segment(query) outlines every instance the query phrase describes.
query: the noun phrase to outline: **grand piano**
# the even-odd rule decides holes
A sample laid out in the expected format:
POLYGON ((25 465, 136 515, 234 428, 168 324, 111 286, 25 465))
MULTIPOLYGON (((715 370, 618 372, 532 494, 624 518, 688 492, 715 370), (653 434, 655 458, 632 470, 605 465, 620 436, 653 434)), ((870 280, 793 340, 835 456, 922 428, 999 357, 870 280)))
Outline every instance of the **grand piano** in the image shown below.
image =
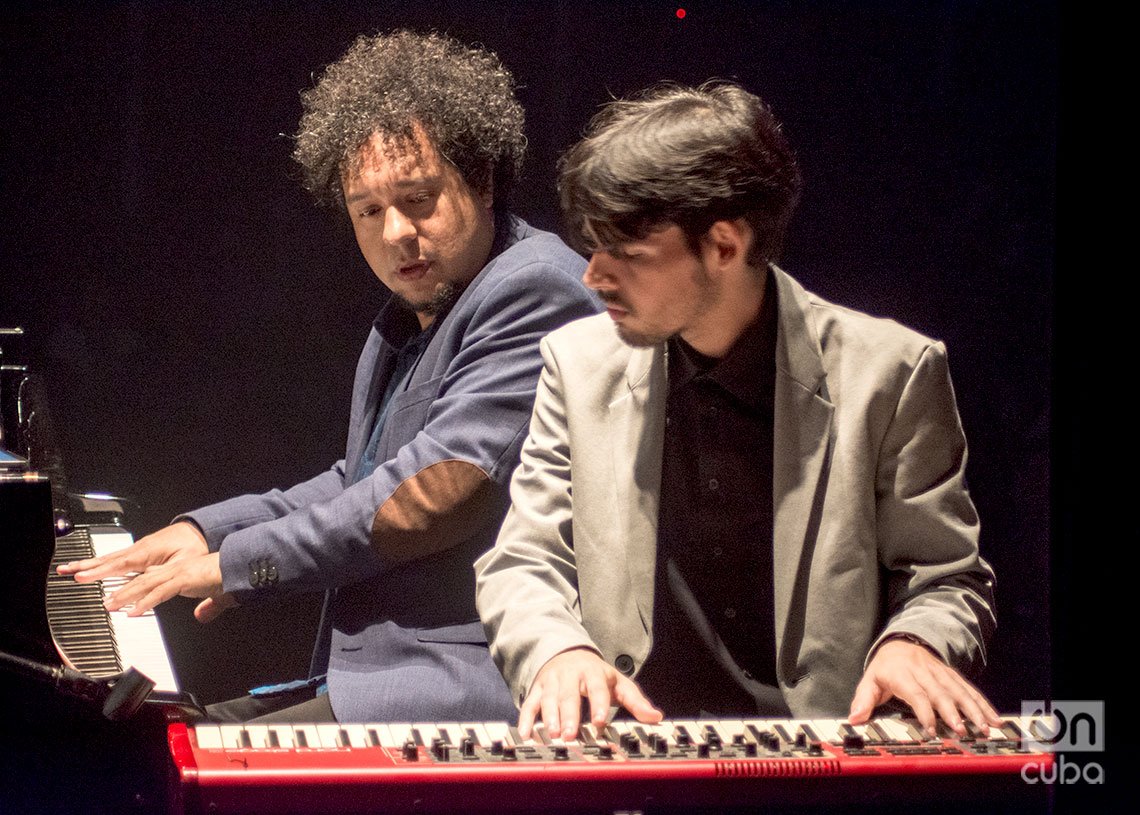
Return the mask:
POLYGON ((170 713, 194 702, 182 695, 154 613, 136 618, 104 610, 101 601, 115 586, 109 581, 84 585, 54 574, 58 563, 131 545, 123 502, 106 496, 70 494, 39 377, 28 368, 21 352, 23 331, 0 328, 0 552, 4 563, 0 579, 0 813, 155 813, 167 811, 170 764, 164 742, 170 713), (155 683, 154 700, 124 720, 112 721, 103 712, 110 687, 131 667, 155 683))

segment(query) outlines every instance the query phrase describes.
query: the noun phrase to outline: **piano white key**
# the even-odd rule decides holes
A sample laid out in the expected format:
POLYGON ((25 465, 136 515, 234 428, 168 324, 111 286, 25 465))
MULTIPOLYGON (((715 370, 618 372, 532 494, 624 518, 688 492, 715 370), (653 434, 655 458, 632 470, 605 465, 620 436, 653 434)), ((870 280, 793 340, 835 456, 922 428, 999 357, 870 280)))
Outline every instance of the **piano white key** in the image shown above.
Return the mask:
POLYGON ((902 742, 912 742, 916 741, 914 732, 907 726, 905 722, 897 718, 884 718, 877 721, 881 729, 885 731, 892 739, 902 742))
POLYGON ((676 736, 675 727, 671 722, 664 721, 657 724, 646 724, 642 725, 647 734, 655 734, 664 739, 669 747, 675 747, 676 743, 675 734, 676 736))
POLYGON ((195 725, 194 730, 198 745, 200 749, 223 749, 220 727, 216 725, 195 725))
MULTIPOLYGON (((401 723, 399 724, 390 724, 386 726, 387 736, 387 740, 382 742, 382 747, 388 747, 401 748, 412 736, 412 731, 413 725, 409 723, 401 723)), ((385 731, 381 731, 382 736, 385 731)))
POLYGON ((245 748, 240 737, 244 729, 243 725, 229 724, 220 725, 222 744, 224 748, 233 750, 245 748))
POLYGON ((547 734, 545 722, 539 721, 534 724, 532 730, 531 738, 522 742, 523 744, 534 745, 546 745, 549 741, 549 735, 547 734))
POLYGON ((580 726, 580 735, 583 741, 587 741, 592 739, 595 743, 602 743, 608 741, 608 738, 603 731, 601 734, 593 724, 587 722, 580 726))
POLYGON ((1000 727, 992 726, 987 726, 985 729, 987 734, 986 737, 989 740, 1003 740, 1007 737, 1000 727))
POLYGON ((475 740, 480 747, 489 748, 492 740, 483 724, 481 723, 462 723, 461 727, 465 736, 469 736, 468 731, 473 731, 475 740))
POLYGON ((1046 742, 1057 735, 1059 728, 1059 721, 1055 714, 1033 716, 1019 716, 1019 724, 1023 733, 1029 739, 1041 742, 1046 742))
MULTIPOLYGON (((132 666, 154 681, 157 690, 173 692, 179 689, 172 668, 172 662, 161 632, 157 616, 152 611, 135 618, 128 617, 126 611, 117 611, 108 613, 123 667, 132 666)), ((90 530, 91 545, 96 556, 113 553, 134 544, 130 533, 120 530, 106 531, 100 528, 90 530)), ((107 585, 110 581, 103 581, 105 596, 111 590, 107 585)))
MULTIPOLYGON (((633 732, 632 729, 634 722, 619 720, 610 723, 609 728, 618 736, 633 732)), ((616 737, 613 741, 617 741, 616 737)))
POLYGON ((256 749, 265 749, 269 747, 268 726, 264 725, 259 725, 249 724, 245 726, 245 730, 249 738, 251 748, 256 749))
POLYGON ((349 746, 353 748, 366 748, 371 746, 371 741, 363 724, 344 724, 343 728, 347 734, 349 746))
POLYGON ((442 738, 446 732, 445 742, 454 747, 458 747, 461 740, 466 734, 457 722, 436 723, 436 728, 442 738))
POLYGON ((846 730, 844 725, 849 726, 851 731, 860 736, 863 737, 865 744, 870 745, 877 743, 881 741, 878 735, 872 727, 867 723, 852 726, 849 722, 845 722, 840 725, 840 733, 851 732, 846 730))
POLYGON ((678 727, 684 727, 690 738, 693 745, 699 745, 706 742, 706 732, 704 727, 704 723, 696 720, 679 720, 674 723, 674 730, 678 727))
POLYGON ((426 723, 414 723, 411 728, 420 735, 424 746, 429 747, 432 743, 433 739, 439 738, 440 734, 434 724, 426 723))
MULTIPOLYGON (((803 732, 805 737, 809 742, 813 739, 803 730, 805 726, 813 732, 818 739, 820 734, 816 728, 814 720, 802 719, 791 719, 787 721, 786 727, 793 739, 797 738, 803 732)), ((876 734, 875 739, 879 740, 876 734)))
POLYGON ((510 726, 504 722, 489 722, 484 724, 484 728, 488 736, 491 741, 500 741, 505 745, 513 745, 514 743, 510 730, 510 726))
POLYGON ((747 741, 755 741, 755 737, 744 728, 747 723, 754 723, 761 732, 765 729, 763 720, 751 720, 747 722, 740 720, 722 720, 709 722, 699 722, 703 732, 707 734, 706 724, 711 724, 714 732, 718 735, 723 744, 731 744, 737 734, 744 734, 747 741))
POLYGON ((316 728, 319 739, 320 746, 326 748, 339 748, 343 746, 341 742, 341 726, 338 724, 318 724, 316 728))
POLYGON ((269 732, 276 735, 277 741, 281 748, 290 749, 294 749, 295 743, 293 729, 291 725, 283 724, 273 725, 266 726, 269 732))
POLYGON ((387 725, 378 723, 369 723, 363 725, 363 736, 369 747, 384 747, 393 743, 394 740, 387 725))
POLYGON ((783 740, 783 736, 779 732, 777 726, 783 727, 785 720, 766 718, 764 719, 754 719, 744 720, 746 739, 749 741, 755 741, 756 737, 749 727, 762 734, 766 733, 770 733, 780 739, 780 750, 786 749, 787 745, 783 740))
POLYGON ((840 733, 839 726, 842 720, 830 719, 814 719, 810 722, 813 729, 821 741, 829 743, 838 743, 842 741, 842 736, 840 733))
POLYGON ((295 724, 293 726, 295 743, 299 746, 303 743, 307 748, 316 748, 320 746, 320 737, 314 724, 295 724))

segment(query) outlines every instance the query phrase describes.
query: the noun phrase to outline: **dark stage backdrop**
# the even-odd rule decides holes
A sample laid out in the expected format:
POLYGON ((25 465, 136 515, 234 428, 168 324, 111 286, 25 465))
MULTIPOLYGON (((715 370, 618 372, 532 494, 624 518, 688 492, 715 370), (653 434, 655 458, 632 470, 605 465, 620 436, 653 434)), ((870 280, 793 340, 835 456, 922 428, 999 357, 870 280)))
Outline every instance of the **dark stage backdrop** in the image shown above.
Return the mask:
MULTIPOLYGON (((0 324, 24 326, 34 366, 49 377, 50 399, 73 486, 131 496, 140 504, 130 521, 137 536, 153 531, 178 512, 242 492, 287 486, 328 467, 343 450, 354 361, 384 292, 360 258, 343 215, 317 209, 300 189, 289 157, 301 90, 360 33, 402 26, 438 29, 496 50, 518 79, 531 147, 515 211, 540 227, 558 229, 553 166, 601 102, 665 78, 693 84, 714 77, 735 78, 767 99, 784 122, 802 163, 807 185, 782 264, 809 288, 832 300, 898 320, 946 342, 970 450, 968 478, 983 521, 982 552, 997 568, 1000 624, 983 687, 1004 710, 1049 694, 1050 450, 1058 12, 1052 3, 914 2, 696 2, 174 3, 141 1, 94 6, 8 3, 0 13, 0 147, 3 223, 0 233, 0 324)), ((208 703, 305 670, 318 607, 314 597, 285 604, 235 610, 208 627, 192 621, 190 600, 169 602, 160 612, 183 683, 208 703)))

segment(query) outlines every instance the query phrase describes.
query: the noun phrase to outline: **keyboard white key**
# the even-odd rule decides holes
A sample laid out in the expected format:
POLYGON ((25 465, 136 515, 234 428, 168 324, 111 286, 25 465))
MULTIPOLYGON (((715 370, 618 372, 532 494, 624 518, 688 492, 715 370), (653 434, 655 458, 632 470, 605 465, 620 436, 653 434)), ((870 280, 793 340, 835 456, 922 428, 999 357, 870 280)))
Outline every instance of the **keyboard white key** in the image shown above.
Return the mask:
MULTIPOLYGON (((129 618, 125 611, 110 612, 109 616, 123 667, 132 666, 154 681, 156 690, 173 692, 179 690, 172 668, 172 663, 158 623, 158 619, 153 610, 139 617, 129 618)), ((134 541, 130 533, 110 527, 95 527, 90 530, 92 547, 96 556, 100 556, 118 551, 132 545, 134 541)), ((110 593, 108 585, 111 581, 103 581, 105 596, 110 593)))

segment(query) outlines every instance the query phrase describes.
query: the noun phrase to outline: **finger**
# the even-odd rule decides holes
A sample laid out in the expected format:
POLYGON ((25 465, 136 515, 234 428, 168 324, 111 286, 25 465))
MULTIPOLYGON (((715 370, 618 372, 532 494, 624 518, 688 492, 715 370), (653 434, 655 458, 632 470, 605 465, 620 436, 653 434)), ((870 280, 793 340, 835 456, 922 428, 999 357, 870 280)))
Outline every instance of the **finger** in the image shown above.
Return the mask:
POLYGON ((194 611, 195 618, 201 623, 209 623, 216 619, 228 609, 238 605, 231 595, 224 594, 216 597, 207 598, 197 605, 194 611))
POLYGON ((987 724, 993 727, 1001 727, 1005 724, 1001 716, 984 695, 983 697, 979 691, 980 703, 987 724))
POLYGON ((895 694, 909 704, 924 732, 931 737, 937 737, 935 723, 936 719, 934 710, 925 691, 919 690, 915 693, 905 694, 895 694))
POLYGON ((57 572, 62 575, 72 574, 81 570, 93 568, 99 565, 106 560, 108 556, 101 556, 72 561, 61 564, 57 567, 57 572))
POLYGON ((138 616, 158 603, 152 603, 140 611, 140 605, 145 605, 146 599, 157 591, 166 595, 162 599, 168 599, 178 593, 178 586, 174 583, 178 575, 172 575, 168 569, 143 573, 133 578, 108 597, 103 605, 110 611, 124 611, 130 616, 138 616), (161 587, 169 585, 166 590, 161 587))
POLYGON ((127 617, 138 617, 150 611, 160 604, 178 595, 179 591, 177 580, 168 580, 160 583, 135 602, 133 607, 127 610, 127 617))
POLYGON ((104 600, 104 607, 109 611, 117 611, 135 602, 149 591, 156 582, 156 576, 152 574, 142 574, 133 578, 118 588, 104 600))
MULTIPOLYGON (((582 700, 583 696, 581 682, 578 687, 561 687, 558 700, 559 720, 561 724, 560 733, 563 740, 572 740, 577 738, 581 714, 582 700)), ((548 725, 548 731, 553 735, 559 731, 548 725)))
POLYGON ((636 683, 622 675, 615 684, 614 693, 615 697, 622 706, 639 721, 645 723, 655 723, 661 721, 664 717, 663 712, 654 706, 644 694, 636 683))
POLYGON ((541 700, 541 717, 547 733, 556 734, 560 732, 561 726, 561 719, 559 714, 560 698, 558 689, 559 684, 555 676, 545 679, 541 700))
POLYGON ((540 707, 541 690, 537 690, 533 687, 531 691, 520 708, 517 728, 522 739, 526 740, 531 737, 534 722, 540 707))
POLYGON ((603 675, 593 674, 584 681, 590 714, 592 724, 599 730, 603 729, 607 723, 611 701, 611 691, 610 686, 603 675))
POLYGON ((988 704, 982 695, 968 682, 955 674, 957 687, 955 699, 958 708, 964 717, 985 733, 991 723, 986 708, 988 704))
POLYGON ((78 582, 88 582, 109 577, 124 575, 131 571, 141 571, 129 567, 121 553, 91 558, 60 565, 58 570, 61 575, 73 575, 78 582))
POLYGON ((875 708, 891 698, 889 692, 878 683, 873 677, 865 676, 857 686, 849 711, 848 719, 853 724, 862 724, 869 720, 875 708))

